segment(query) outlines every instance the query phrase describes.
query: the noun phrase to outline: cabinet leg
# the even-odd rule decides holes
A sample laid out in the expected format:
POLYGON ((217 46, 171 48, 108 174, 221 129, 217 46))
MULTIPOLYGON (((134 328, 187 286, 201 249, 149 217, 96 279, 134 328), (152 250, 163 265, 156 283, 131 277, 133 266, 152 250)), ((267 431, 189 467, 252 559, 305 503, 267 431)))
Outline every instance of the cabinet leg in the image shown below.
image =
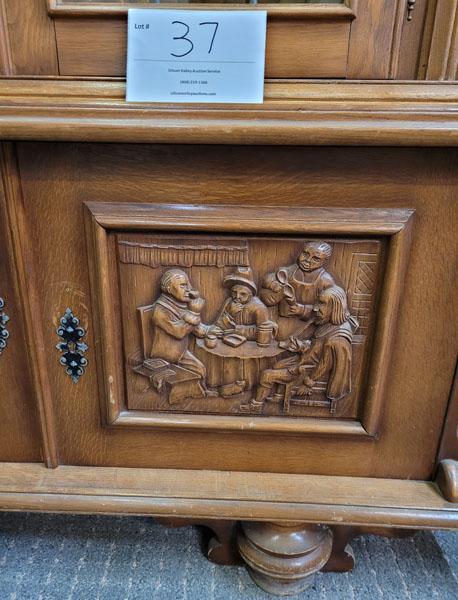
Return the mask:
POLYGON ((202 542, 203 552, 211 562, 222 565, 238 565, 242 563, 237 550, 236 541, 236 531, 237 525, 235 521, 191 519, 185 518, 171 518, 157 517, 155 520, 164 526, 175 528, 189 526, 196 526, 204 528, 204 533, 202 542))
POLYGON ((355 564, 355 559, 352 548, 349 542, 356 537, 363 535, 375 535, 392 538, 403 538, 413 536, 416 530, 390 528, 386 527, 371 527, 349 526, 331 526, 333 537, 333 544, 331 556, 322 570, 324 572, 346 572, 352 570, 355 564))
POLYGON ((355 558, 351 547, 349 541, 359 534, 359 530, 357 527, 345 526, 341 526, 337 527, 332 527, 333 539, 332 553, 322 570, 325 572, 347 572, 352 570, 355 564, 355 558))
POLYGON ((199 525, 203 526, 210 535, 206 535, 206 553, 207 557, 211 562, 222 565, 236 565, 243 564, 237 550, 236 541, 236 522, 232 521, 212 521, 200 521, 199 525))
POLYGON ((299 593, 312 583, 312 576, 324 566, 330 557, 332 546, 332 534, 329 529, 318 525, 293 523, 283 524, 275 523, 247 522, 241 524, 237 538, 239 553, 246 564, 249 572, 254 581, 265 591, 277 595, 293 595, 299 593))

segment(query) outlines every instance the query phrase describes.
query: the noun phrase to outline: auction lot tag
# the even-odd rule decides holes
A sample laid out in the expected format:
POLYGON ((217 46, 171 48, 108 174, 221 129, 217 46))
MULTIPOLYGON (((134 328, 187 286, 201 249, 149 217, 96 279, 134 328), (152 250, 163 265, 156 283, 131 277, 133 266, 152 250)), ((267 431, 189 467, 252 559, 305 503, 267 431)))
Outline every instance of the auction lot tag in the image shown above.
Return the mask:
POLYGON ((263 103, 263 94, 266 28, 266 11, 216 11, 151 9, 128 9, 127 89, 126 100, 134 102, 239 103, 263 103))

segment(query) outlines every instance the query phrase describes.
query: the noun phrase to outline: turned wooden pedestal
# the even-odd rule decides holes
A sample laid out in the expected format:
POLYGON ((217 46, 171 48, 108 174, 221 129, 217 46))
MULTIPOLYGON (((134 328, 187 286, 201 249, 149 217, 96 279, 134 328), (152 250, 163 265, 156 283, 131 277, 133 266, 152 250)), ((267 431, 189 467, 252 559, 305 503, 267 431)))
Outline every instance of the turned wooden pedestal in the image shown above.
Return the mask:
POLYGON ((356 537, 367 534, 395 538, 412 537, 416 530, 406 528, 398 529, 386 527, 338 526, 322 526, 314 524, 296 523, 239 522, 233 521, 158 518, 159 523, 167 527, 182 527, 196 525, 202 529, 202 551, 210 561, 220 565, 238 565, 245 564, 254 581, 267 592, 278 595, 293 595, 308 587, 313 581, 313 574, 320 570, 324 572, 347 572, 352 570, 357 559, 349 542, 356 537))
POLYGON ((331 555, 332 545, 332 534, 330 530, 319 525, 283 524, 253 522, 251 523, 242 523, 237 541, 239 551, 248 568, 250 574, 255 582, 265 591, 278 595, 288 595, 297 594, 311 584, 313 575, 325 565, 331 555))

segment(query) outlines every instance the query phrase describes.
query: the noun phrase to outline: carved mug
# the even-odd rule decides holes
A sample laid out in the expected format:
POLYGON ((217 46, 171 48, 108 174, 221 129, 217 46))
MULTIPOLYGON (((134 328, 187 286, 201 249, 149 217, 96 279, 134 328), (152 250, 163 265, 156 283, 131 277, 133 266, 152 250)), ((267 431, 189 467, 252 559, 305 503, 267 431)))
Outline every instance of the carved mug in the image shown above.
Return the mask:
POLYGON ((283 287, 283 295, 286 302, 290 305, 296 304, 296 296, 295 291, 291 284, 288 281, 288 274, 286 270, 281 268, 277 271, 276 276, 277 280, 283 287))
MULTIPOLYGON (((193 292, 190 292, 191 299, 188 304, 188 306, 189 310, 195 313, 200 313, 202 310, 205 304, 205 299, 199 296, 196 296, 192 297, 191 295, 193 292)), ((198 292, 194 292, 196 293, 198 294, 198 292)))
POLYGON ((206 347, 211 349, 216 347, 217 345, 217 336, 213 334, 208 334, 206 338, 205 339, 205 343, 206 347))
POLYGON ((275 325, 277 325, 271 321, 266 321, 258 326, 257 331, 257 336, 256 341, 258 346, 269 346, 273 342, 275 325))

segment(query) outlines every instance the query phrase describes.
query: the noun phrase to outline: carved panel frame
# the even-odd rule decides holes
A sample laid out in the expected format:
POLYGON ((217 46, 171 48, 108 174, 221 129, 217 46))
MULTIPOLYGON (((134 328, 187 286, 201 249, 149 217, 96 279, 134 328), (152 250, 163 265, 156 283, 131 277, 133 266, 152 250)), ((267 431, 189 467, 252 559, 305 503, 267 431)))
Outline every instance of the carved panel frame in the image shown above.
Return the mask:
MULTIPOLYGON (((219 4, 216 2, 211 6, 211 10, 226 10, 230 9, 243 10, 267 10, 269 14, 278 15, 282 17, 294 16, 309 19, 332 18, 350 20, 355 18, 355 12, 352 0, 346 0, 340 4, 322 2, 324 4, 290 4, 282 5, 265 3, 261 6, 244 4, 235 2, 219 4)), ((113 2, 88 2, 82 3, 72 0, 46 0, 48 14, 55 16, 77 17, 99 15, 108 15, 113 16, 127 14, 129 8, 148 9, 157 9, 158 5, 151 1, 144 2, 140 1, 131 3, 127 1, 113 2)), ((186 4, 184 8, 188 10, 197 10, 208 9, 208 5, 203 2, 194 4, 186 4)), ((176 1, 171 0, 160 3, 160 8, 178 9, 176 1)))
POLYGON ((317 434, 355 436, 369 439, 377 437, 382 413, 384 392, 386 388, 391 350, 395 336, 396 321, 409 250, 414 209, 319 208, 299 207, 237 207, 217 205, 100 203, 85 202, 85 221, 94 318, 94 329, 103 424, 110 427, 150 427, 166 429, 177 429, 288 434, 317 434), (368 376, 367 392, 361 422, 342 419, 293 418, 275 417, 265 419, 248 416, 235 416, 188 414, 158 414, 126 408, 122 377, 124 368, 121 343, 113 329, 119 302, 111 273, 116 272, 114 238, 109 232, 118 231, 161 232, 224 233, 239 234, 384 236, 387 240, 387 255, 368 376))

